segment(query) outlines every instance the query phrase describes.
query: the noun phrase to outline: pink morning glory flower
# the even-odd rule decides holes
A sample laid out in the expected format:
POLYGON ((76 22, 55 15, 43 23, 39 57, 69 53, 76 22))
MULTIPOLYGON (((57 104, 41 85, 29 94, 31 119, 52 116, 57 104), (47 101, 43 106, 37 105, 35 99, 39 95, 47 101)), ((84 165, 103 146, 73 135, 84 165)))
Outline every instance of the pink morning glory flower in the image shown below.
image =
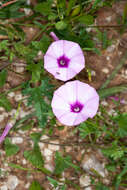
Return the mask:
POLYGON ((78 44, 74 42, 65 40, 58 40, 57 36, 52 32, 51 35, 56 41, 51 44, 48 49, 44 57, 44 68, 50 73, 57 79, 64 81, 66 81, 73 78, 75 76, 85 67, 85 60, 83 52, 78 44))
POLYGON ((54 93, 51 105, 52 107, 53 112, 57 118, 61 123, 65 125, 72 126, 77 125, 83 122, 89 118, 93 118, 96 114, 98 109, 99 103, 99 96, 94 88, 87 84, 79 81, 77 80, 69 82, 68 82, 63 85, 57 89, 54 93))
POLYGON ((12 128, 15 123, 15 120, 12 120, 8 123, 7 124, 1 136, 0 137, 0 144, 4 141, 11 128, 12 128))
POLYGON ((13 118, 9 121, 5 127, 4 131, 3 132, 0 137, 0 144, 4 141, 9 132, 14 125, 16 121, 17 115, 18 117, 20 107, 20 103, 19 102, 18 108, 13 118))

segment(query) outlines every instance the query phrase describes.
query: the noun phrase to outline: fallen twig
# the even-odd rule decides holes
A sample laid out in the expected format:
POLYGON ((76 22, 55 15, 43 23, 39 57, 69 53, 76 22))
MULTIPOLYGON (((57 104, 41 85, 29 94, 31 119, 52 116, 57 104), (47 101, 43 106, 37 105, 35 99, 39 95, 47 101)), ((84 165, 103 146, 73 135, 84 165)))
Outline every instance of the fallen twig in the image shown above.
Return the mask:
POLYGON ((0 8, 6 7, 7 6, 11 4, 16 2, 18 0, 13 0, 8 2, 7 2, 1 5, 0 8))

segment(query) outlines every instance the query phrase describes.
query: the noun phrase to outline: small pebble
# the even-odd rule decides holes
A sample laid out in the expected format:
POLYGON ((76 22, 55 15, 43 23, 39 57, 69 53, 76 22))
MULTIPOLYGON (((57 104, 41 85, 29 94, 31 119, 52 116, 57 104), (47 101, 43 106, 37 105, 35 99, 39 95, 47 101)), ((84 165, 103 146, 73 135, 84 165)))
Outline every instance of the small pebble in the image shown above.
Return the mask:
POLYGON ((8 117, 8 113, 6 112, 3 113, 4 117, 8 117))
POLYGON ((91 27, 87 27, 89 28, 86 28, 86 30, 88 33, 91 32, 92 28, 91 27))
POLYGON ((107 55, 106 60, 109 61, 110 59, 109 55, 108 57, 107 55))
POLYGON ((50 156, 46 156, 46 158, 45 158, 47 162, 50 161, 51 161, 52 157, 50 156))
POLYGON ((23 143, 23 138, 21 137, 13 137, 12 139, 12 143, 16 144, 20 144, 23 143))
POLYGON ((9 176, 7 183, 7 186, 9 190, 15 190, 15 189, 19 183, 19 181, 17 177, 15 176, 11 176, 13 175, 9 176))
POLYGON ((101 101, 101 105, 106 106, 109 104, 105 101, 101 101))
POLYGON ((91 76, 96 76, 96 73, 93 69, 91 72, 91 76))
POLYGON ((32 34, 34 31, 34 30, 31 26, 31 28, 29 28, 29 30, 32 34))
POLYGON ((44 167, 48 170, 52 172, 54 171, 54 169, 53 165, 49 164, 45 164, 44 167))
POLYGON ((4 166, 7 167, 8 167, 8 163, 4 163, 4 166))
POLYGON ((44 153, 43 153, 46 158, 46 156, 50 156, 54 153, 52 151, 46 148, 44 149, 44 153))
POLYGON ((38 143, 41 150, 45 147, 45 144, 41 142, 38 143))
POLYGON ((4 111, 6 110, 2 107, 0 107, 0 111, 4 111))
POLYGON ((8 92, 8 96, 11 98, 15 96, 15 93, 14 92, 10 92, 9 94, 8 92))
POLYGON ((112 18, 112 16, 109 16, 104 19, 108 22, 111 22, 112 18))
POLYGON ((14 116, 17 110, 16 109, 12 109, 10 113, 9 111, 9 115, 14 116))
POLYGON ((38 56, 43 56, 43 55, 42 51, 39 51, 38 54, 38 56))
POLYGON ((121 50, 120 52, 118 52, 119 55, 123 55, 122 54, 121 50))
POLYGON ((87 187, 85 188, 83 189, 85 190, 92 190, 92 187, 87 187))
POLYGON ((42 137, 41 135, 41 140, 45 140, 50 138, 49 137, 45 135, 43 135, 42 137))
POLYGON ((27 162, 24 158, 22 161, 22 162, 24 166, 27 162))
POLYGON ((29 181, 25 186, 26 189, 28 189, 30 185, 29 181))
POLYGON ((4 115, 0 115, 0 121, 1 123, 4 119, 4 115))
POLYGON ((127 70, 125 70, 125 75, 127 75, 127 70))
POLYGON ((8 187, 5 185, 4 185, 0 187, 0 190, 8 190, 8 187))
POLYGON ((97 172, 100 176, 105 177, 106 175, 105 170, 103 166, 99 161, 94 155, 95 154, 86 154, 85 153, 84 158, 82 161, 82 166, 85 171, 91 174, 95 174, 91 171, 93 170, 97 172))
POLYGON ((107 48, 107 52, 111 53, 112 52, 115 50, 116 46, 114 44, 112 45, 107 48))
POLYGON ((82 175, 79 180, 81 187, 89 186, 91 182, 90 177, 87 175, 82 175))
POLYGON ((22 118, 29 114, 29 112, 25 112, 24 110, 20 110, 19 117, 22 118))
POLYGON ((103 73, 108 74, 109 73, 109 69, 107 68, 103 68, 102 71, 103 73))
MULTIPOLYGON (((56 145, 50 144, 49 143, 48 148, 53 151, 58 151, 60 147, 58 146, 60 145, 56 145)), ((50 142, 55 144, 59 144, 59 142, 57 141, 50 141, 50 142)))
POLYGON ((23 73, 25 71, 25 67, 21 66, 20 67, 16 67, 15 70, 15 71, 19 73, 23 73))
POLYGON ((6 169, 4 168, 0 168, 1 173, 0 174, 0 178, 5 178, 7 174, 6 169))
POLYGON ((31 9, 27 8, 24 8, 25 15, 29 15, 31 13, 31 9))
POLYGON ((108 111, 108 114, 112 116, 116 116, 117 114, 115 110, 113 109, 112 109, 108 111))
POLYGON ((17 101, 17 102, 21 100, 22 100, 22 94, 19 94, 15 95, 15 101, 17 101))

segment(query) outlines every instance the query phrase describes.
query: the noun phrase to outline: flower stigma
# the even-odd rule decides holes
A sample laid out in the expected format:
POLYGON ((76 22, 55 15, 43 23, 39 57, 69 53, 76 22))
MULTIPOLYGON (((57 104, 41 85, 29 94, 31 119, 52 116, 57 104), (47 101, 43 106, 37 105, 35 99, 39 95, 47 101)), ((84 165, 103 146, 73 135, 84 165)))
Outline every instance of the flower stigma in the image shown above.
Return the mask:
POLYGON ((63 55, 57 59, 58 65, 60 67, 64 68, 68 68, 70 60, 70 59, 65 56, 66 55, 63 55))
POLYGON ((71 104, 71 112, 77 113, 81 112, 81 111, 83 108, 84 107, 83 104, 79 103, 81 102, 76 102, 73 104, 71 104))

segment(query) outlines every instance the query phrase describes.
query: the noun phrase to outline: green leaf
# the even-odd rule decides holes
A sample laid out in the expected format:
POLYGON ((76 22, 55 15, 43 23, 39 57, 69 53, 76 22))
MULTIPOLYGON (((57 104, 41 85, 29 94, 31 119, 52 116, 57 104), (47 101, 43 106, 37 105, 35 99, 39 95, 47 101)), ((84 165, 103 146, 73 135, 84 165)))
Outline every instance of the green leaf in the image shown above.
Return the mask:
POLYGON ((8 164, 8 165, 13 168, 22 170, 27 171, 31 171, 31 169, 27 168, 25 168, 17 164, 11 163, 8 164))
POLYGON ((94 23, 94 19, 92 15, 83 15, 79 17, 78 20, 81 24, 82 23, 86 25, 90 25, 94 23))
POLYGON ((34 105, 36 111, 36 115, 38 119, 40 127, 45 127, 47 122, 48 112, 49 112, 51 108, 49 104, 45 101, 44 97, 46 97, 47 95, 48 100, 51 100, 53 91, 53 86, 49 84, 47 79, 43 80, 42 79, 41 85, 39 87, 31 88, 29 83, 23 91, 24 96, 25 95, 29 95, 28 100, 28 106, 32 104, 34 105))
POLYGON ((33 181, 29 188, 29 190, 43 190, 41 186, 38 181, 33 181))
POLYGON ((115 140, 112 144, 112 146, 105 148, 101 149, 102 153, 106 156, 113 159, 114 160, 116 160, 122 158, 124 156, 124 152, 120 146, 118 146, 116 141, 115 140))
POLYGON ((19 8, 24 8, 26 2, 23 0, 19 0, 21 1, 18 1, 12 4, 2 8, 2 10, 0 10, 0 18, 3 19, 18 18, 23 17, 21 16, 25 16, 25 13, 20 11, 19 12, 19 8))
POLYGON ((7 71, 6 70, 2 70, 0 73, 0 89, 3 85, 4 87, 5 81, 6 83, 7 71))
POLYGON ((40 13, 45 16, 49 15, 52 11, 51 8, 51 3, 49 2, 41 2, 43 3, 38 3, 35 7, 34 9, 35 11, 40 13))
POLYGON ((59 182, 52 178, 47 176, 47 178, 52 185, 56 188, 58 185, 59 187, 59 182))
POLYGON ((33 63, 29 64, 27 67, 28 70, 32 72, 32 77, 31 82, 34 82, 35 83, 39 81, 40 79, 41 74, 43 69, 42 68, 42 61, 39 61, 37 64, 33 63))
POLYGON ((12 107, 10 102, 5 95, 1 95, 3 96, 0 96, 0 107, 4 107, 6 110, 7 111, 11 111, 12 107))
POLYGON ((41 51, 42 49, 43 53, 47 53, 46 52, 50 44, 50 42, 51 42, 49 37, 43 34, 43 35, 40 41, 41 47, 41 51))
POLYGON ((97 7, 99 3, 101 3, 102 0, 95 0, 93 5, 92 8, 93 9, 95 9, 97 7))
POLYGON ((66 9, 66 0, 57 0, 57 9, 60 20, 62 20, 64 17, 66 9))
POLYGON ((125 23, 127 19, 127 2, 124 7, 123 16, 122 21, 123 19, 123 23, 125 23))
POLYGON ((4 142, 5 146, 5 151, 7 156, 10 156, 15 154, 19 151, 19 147, 16 145, 11 143, 9 139, 10 138, 6 138, 4 142))
POLYGON ((40 151, 40 149, 37 143, 34 143, 34 147, 33 150, 29 151, 24 151, 24 157, 34 165, 32 166, 34 166, 40 169, 42 166, 43 168, 44 162, 42 155, 40 151))
POLYGON ((110 188, 106 186, 99 182, 96 186, 96 190, 110 190, 112 189, 108 189, 110 188))
POLYGON ((76 0, 69 0, 68 5, 67 11, 66 12, 67 17, 68 16, 71 10, 76 3, 76 0))
POLYGON ((0 51, 3 50, 4 50, 8 51, 9 41, 8 40, 4 40, 0 42, 0 51))
POLYGON ((40 139, 42 135, 41 133, 34 133, 30 134, 30 136, 34 142, 38 142, 40 139))
POLYGON ((122 138, 127 136, 127 113, 124 113, 120 114, 118 116, 114 117, 114 121, 118 124, 118 129, 116 133, 118 136, 122 138))
POLYGON ((55 158, 55 172, 54 170, 55 174, 59 174, 58 175, 60 174, 66 169, 70 167, 72 167, 77 170, 79 170, 79 167, 73 164, 71 160, 71 157, 70 156, 62 157, 60 153, 61 152, 56 151, 55 158))
POLYGON ((102 89, 98 91, 100 98, 101 99, 102 99, 115 94, 118 93, 122 92, 127 91, 127 85, 121 85, 119 86, 112 87, 110 88, 102 89))
POLYGON ((92 134, 96 134, 98 132, 97 127, 93 122, 93 124, 91 123, 87 123, 87 120, 85 123, 79 124, 81 125, 77 128, 79 129, 81 138, 86 138, 88 135, 92 134))
POLYGON ((55 25, 55 26, 57 30, 62 30, 66 28, 67 27, 67 23, 64 21, 58 21, 55 25))
POLYGON ((64 186, 63 184, 60 188, 60 190, 66 190, 67 187, 65 183, 64 186))
POLYGON ((127 165, 125 165, 123 170, 121 171, 123 172, 119 172, 121 173, 117 175, 115 185, 115 190, 119 190, 119 187, 123 177, 127 172, 127 165))

